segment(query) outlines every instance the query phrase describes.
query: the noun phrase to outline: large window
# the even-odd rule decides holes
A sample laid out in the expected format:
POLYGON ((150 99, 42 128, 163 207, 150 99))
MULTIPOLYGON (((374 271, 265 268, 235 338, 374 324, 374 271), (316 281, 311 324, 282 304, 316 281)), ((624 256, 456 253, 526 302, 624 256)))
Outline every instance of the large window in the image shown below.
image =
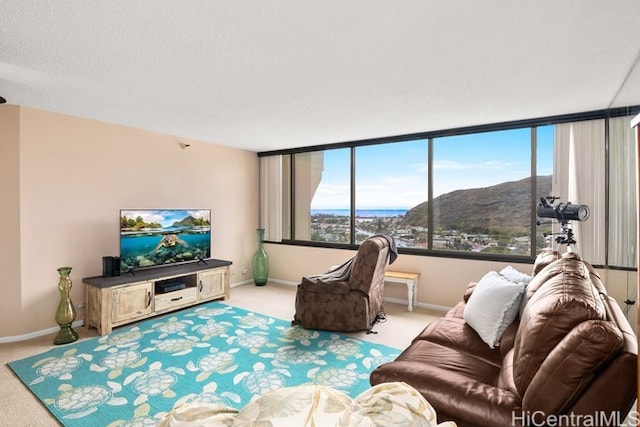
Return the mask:
MULTIPOLYGON (((551 119, 527 121, 526 127, 511 123, 410 136, 342 144, 307 150, 297 149, 289 153, 261 153, 262 160, 277 157, 282 167, 282 183, 274 185, 286 193, 274 202, 280 210, 264 207, 263 212, 281 212, 283 227, 281 236, 271 236, 270 240, 313 245, 357 245, 373 234, 388 234, 394 237, 401 252, 489 259, 532 258, 543 247, 553 246, 558 228, 553 220, 536 218, 536 207, 541 197, 560 196, 563 202, 591 204, 591 224, 582 226, 585 245, 598 250, 587 254, 594 264, 609 264, 626 268, 633 267, 635 256, 635 242, 625 230, 636 214, 633 169, 636 154, 629 150, 628 117, 561 117, 554 123, 551 119), (604 255, 604 246, 608 248, 608 262, 604 255), (611 159, 605 169, 605 158, 611 159)), ((262 182, 261 197, 271 194, 262 182)))
POLYGON ((350 150, 346 148, 338 149, 317 151, 295 154, 294 158, 295 232, 293 237, 297 240, 307 240, 317 242, 350 243, 350 231, 351 227, 350 216, 350 150))
MULTIPOLYGON (((532 149, 536 142, 535 128, 527 128, 388 143, 299 153, 294 154, 295 240, 334 243, 358 244, 373 234, 389 234, 395 238, 398 247, 404 248, 460 252, 480 252, 527 256, 532 254, 532 189, 545 196, 550 195, 553 158, 553 132, 547 129, 546 149, 538 150, 536 159, 544 168, 546 174, 532 184, 532 149), (429 168, 434 179, 429 199, 429 168)), ((546 245, 542 238, 537 246, 546 245)))
POLYGON ((424 211, 427 198, 428 180, 427 170, 428 166, 428 140, 414 140, 395 143, 357 147, 355 151, 355 241, 360 243, 370 236, 376 234, 387 234, 394 237, 398 247, 413 248, 427 248, 427 226, 423 224, 420 213, 424 211))
MULTIPOLYGON (((554 151, 555 131, 555 126, 549 125, 535 128, 536 152, 535 151, 536 160, 536 174, 537 178, 536 187, 536 193, 533 201, 536 206, 539 202, 540 198, 555 195, 553 188, 554 151)), ((553 238, 550 234, 553 230, 550 221, 536 221, 536 236, 535 234, 536 249, 548 247, 553 238)))
MULTIPOLYGON (((532 196, 531 161, 532 132, 530 128, 495 132, 478 133, 434 139, 433 157, 433 248, 443 250, 504 253, 508 254, 527 255, 531 254, 531 200, 532 196)), ((547 177, 548 184, 547 195, 550 188, 550 177, 547 177)))

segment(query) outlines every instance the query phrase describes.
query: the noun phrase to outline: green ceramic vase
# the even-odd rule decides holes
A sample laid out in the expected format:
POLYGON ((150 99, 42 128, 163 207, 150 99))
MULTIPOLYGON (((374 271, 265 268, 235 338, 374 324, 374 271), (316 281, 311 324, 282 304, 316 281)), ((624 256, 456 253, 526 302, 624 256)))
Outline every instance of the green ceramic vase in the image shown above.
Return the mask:
POLYGON ((256 230, 257 232, 257 242, 258 246, 256 251, 253 256, 252 263, 253 278, 256 286, 263 286, 267 284, 269 269, 269 260, 268 255, 264 249, 263 240, 264 242, 264 229, 260 228, 256 230))
POLYGON ((72 282, 69 276, 72 268, 70 267, 61 267, 57 269, 60 276, 58 284, 58 288, 60 295, 60 301, 55 316, 55 321, 60 325, 60 330, 54 339, 54 344, 59 345, 73 342, 78 339, 78 334, 73 330, 71 326, 76 316, 76 312, 70 297, 70 291, 72 286, 72 282))

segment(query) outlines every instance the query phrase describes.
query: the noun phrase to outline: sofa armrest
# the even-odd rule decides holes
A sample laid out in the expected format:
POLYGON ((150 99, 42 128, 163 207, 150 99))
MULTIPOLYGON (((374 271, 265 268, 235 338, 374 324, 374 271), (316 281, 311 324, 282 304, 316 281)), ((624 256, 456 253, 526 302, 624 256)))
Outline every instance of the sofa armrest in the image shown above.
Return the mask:
MULTIPOLYGON (((589 320, 580 324, 570 331, 548 355, 533 378, 523 397, 522 408, 527 411, 540 411, 547 414, 556 414, 565 412, 589 385, 594 376, 619 353, 622 347, 623 339, 622 335, 618 328, 609 321, 589 320)), ((615 383, 610 386, 615 387, 615 383)))
POLYGON ((463 299, 465 303, 468 302, 468 301, 472 294, 477 284, 477 282, 471 282, 467 287, 463 295, 463 299))
POLYGON ((507 354, 507 353, 513 349, 516 335, 519 324, 519 320, 516 320, 507 328, 500 339, 500 345, 499 343, 500 352, 503 359, 507 354))

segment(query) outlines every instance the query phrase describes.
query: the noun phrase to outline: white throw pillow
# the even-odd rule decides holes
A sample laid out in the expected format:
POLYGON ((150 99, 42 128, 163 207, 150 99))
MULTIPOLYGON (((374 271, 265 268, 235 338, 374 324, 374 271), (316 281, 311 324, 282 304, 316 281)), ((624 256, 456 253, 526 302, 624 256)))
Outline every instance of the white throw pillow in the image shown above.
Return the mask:
POLYGON ((528 275, 519 271, 515 268, 510 265, 500 270, 499 274, 503 276, 509 280, 516 283, 524 283, 525 285, 529 283, 532 277, 528 275))
POLYGON ((463 314, 463 318, 491 348, 495 348, 507 327, 514 321, 518 313, 520 303, 525 287, 525 283, 515 283, 494 271, 490 271, 477 284, 466 305, 463 314))

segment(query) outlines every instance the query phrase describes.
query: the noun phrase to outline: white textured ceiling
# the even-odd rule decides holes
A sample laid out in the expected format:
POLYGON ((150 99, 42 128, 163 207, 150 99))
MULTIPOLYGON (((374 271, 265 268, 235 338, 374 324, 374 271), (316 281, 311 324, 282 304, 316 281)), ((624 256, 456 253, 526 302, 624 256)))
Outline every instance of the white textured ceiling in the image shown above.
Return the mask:
POLYGON ((0 94, 8 103, 75 115, 210 142, 258 151, 331 143, 640 104, 640 0, 525 1, 428 0, 410 1, 364 0, 179 1, 175 0, 0 0, 0 94))

